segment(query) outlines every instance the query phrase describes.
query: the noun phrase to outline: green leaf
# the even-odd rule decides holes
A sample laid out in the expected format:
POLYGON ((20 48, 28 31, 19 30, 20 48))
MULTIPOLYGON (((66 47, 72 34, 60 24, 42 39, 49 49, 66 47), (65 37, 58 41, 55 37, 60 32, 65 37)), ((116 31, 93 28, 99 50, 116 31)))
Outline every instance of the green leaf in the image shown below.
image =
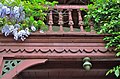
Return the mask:
POLYGON ((93 4, 89 4, 88 7, 90 10, 92 8, 93 4))
POLYGON ((113 70, 111 68, 108 72, 107 70, 106 76, 113 72, 113 70))
POLYGON ((32 16, 30 16, 30 22, 33 22, 34 21, 34 17, 32 16))
POLYGON ((116 55, 116 56, 120 56, 120 52, 119 51, 116 55))
POLYGON ((86 10, 84 8, 80 8, 81 11, 85 11, 86 13, 86 10))
POLYGON ((98 17, 94 19, 96 20, 94 21, 99 22, 100 19, 98 17))
POLYGON ((115 76, 118 77, 119 77, 120 73, 118 68, 116 71, 115 69, 115 76))

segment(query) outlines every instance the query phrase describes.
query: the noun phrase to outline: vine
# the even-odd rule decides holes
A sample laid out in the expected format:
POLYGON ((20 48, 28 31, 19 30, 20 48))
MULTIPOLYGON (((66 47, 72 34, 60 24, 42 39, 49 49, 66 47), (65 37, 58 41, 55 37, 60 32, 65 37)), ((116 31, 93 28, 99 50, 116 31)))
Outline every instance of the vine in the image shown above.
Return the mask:
MULTIPOLYGON (((88 7, 88 11, 86 16, 85 17, 85 22, 86 26, 88 24, 88 20, 90 20, 94 22, 95 29, 99 34, 103 33, 104 34, 108 34, 112 35, 108 37, 108 36, 103 39, 107 42, 106 47, 106 48, 111 47, 115 47, 116 55, 116 56, 120 56, 120 0, 91 0, 92 4, 89 4, 88 7)), ((107 75, 111 73, 113 73, 117 76, 115 77, 119 77, 120 73, 120 66, 115 66, 117 67, 113 67, 113 69, 111 69, 105 74, 107 75)))

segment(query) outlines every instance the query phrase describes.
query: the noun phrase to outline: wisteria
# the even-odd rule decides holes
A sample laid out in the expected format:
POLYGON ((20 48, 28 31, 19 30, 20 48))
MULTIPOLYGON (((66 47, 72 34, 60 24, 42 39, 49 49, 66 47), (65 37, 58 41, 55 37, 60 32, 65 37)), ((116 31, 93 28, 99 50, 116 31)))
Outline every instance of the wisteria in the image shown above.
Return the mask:
POLYGON ((2 29, 2 33, 6 36, 10 35, 11 33, 13 35, 15 40, 21 39, 23 42, 26 38, 27 37, 30 35, 29 29, 27 28, 24 30, 22 30, 18 31, 20 27, 20 25, 18 24, 13 25, 15 26, 11 25, 7 25, 7 23, 2 29))
POLYGON ((30 35, 29 29, 27 28, 24 30, 20 30, 18 33, 18 28, 15 28, 13 31, 14 39, 17 40, 20 38, 23 42, 26 38, 26 36, 27 38, 29 34, 30 35))
POLYGON ((5 25, 2 29, 2 33, 6 36, 10 35, 12 32, 14 28, 15 27, 10 27, 9 25, 5 24, 5 25))
POLYGON ((31 28, 31 29, 34 33, 36 30, 35 26, 32 25, 31 28))
MULTIPOLYGON (((0 3, 0 18, 6 18, 7 22, 8 20, 13 21, 14 21, 15 24, 13 26, 12 24, 8 24, 6 23, 3 27, 1 31, 5 36, 12 35, 13 35, 15 40, 21 39, 23 41, 30 35, 29 28, 25 28, 24 30, 19 30, 21 26, 22 25, 17 24, 20 22, 24 20, 25 18, 25 11, 24 13, 23 8, 21 5, 20 7, 16 6, 12 7, 3 5, 4 4, 0 3)), ((36 28, 35 27, 31 30, 36 31, 36 28)))
POLYGON ((3 18, 7 16, 11 19, 13 20, 13 19, 17 22, 19 22, 25 19, 25 12, 23 11, 23 7, 21 5, 20 7, 16 6, 12 7, 3 5, 4 4, 0 3, 0 17, 3 18))
POLYGON ((2 32, 5 37, 6 35, 6 37, 10 35, 13 36, 15 40, 20 40, 24 41, 30 34, 32 32, 40 31, 38 32, 40 33, 44 33, 43 29, 44 30, 48 30, 46 29, 48 28, 44 22, 45 19, 47 15, 45 14, 44 13, 44 12, 48 12, 48 10, 50 6, 52 6, 58 3, 56 1, 50 2, 46 0, 0 0, 0 26, 1 32, 2 32), (49 7, 48 6, 45 5, 49 5, 49 7))

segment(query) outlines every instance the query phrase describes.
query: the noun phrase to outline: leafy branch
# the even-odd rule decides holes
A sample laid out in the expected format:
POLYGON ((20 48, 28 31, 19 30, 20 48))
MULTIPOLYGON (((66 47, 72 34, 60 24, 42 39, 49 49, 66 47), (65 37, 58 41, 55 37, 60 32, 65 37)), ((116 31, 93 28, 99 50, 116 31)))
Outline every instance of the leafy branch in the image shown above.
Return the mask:
MULTIPOLYGON (((85 17, 85 23, 88 24, 88 20, 90 20, 94 22, 95 29, 99 34, 103 33, 104 34, 109 34, 112 36, 106 37, 103 39, 107 42, 106 47, 107 48, 111 47, 115 47, 116 55, 116 56, 120 56, 120 0, 92 0, 90 1, 94 4, 89 4, 88 7, 88 11, 86 16, 85 17)), ((120 69, 120 66, 116 66, 118 67, 115 67, 112 69, 108 71, 106 75, 107 75, 114 72, 114 73, 116 76, 117 77, 119 76, 120 72, 119 73, 120 69)))

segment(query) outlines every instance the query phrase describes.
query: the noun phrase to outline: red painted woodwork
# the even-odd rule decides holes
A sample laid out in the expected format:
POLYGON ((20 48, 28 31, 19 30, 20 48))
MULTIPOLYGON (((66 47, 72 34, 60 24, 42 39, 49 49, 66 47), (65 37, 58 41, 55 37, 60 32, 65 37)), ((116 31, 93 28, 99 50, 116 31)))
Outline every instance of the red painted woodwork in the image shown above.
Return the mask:
MULTIPOLYGON (((58 4, 62 4, 63 6, 63 4, 68 5, 84 5, 90 3, 90 0, 56 0, 60 3, 58 4)), ((52 1, 54 0, 50 0, 48 1, 52 1)))
POLYGON ((63 32, 63 23, 64 25, 63 20, 62 9, 58 9, 59 11, 59 20, 58 24, 60 25, 60 29, 59 32, 63 32))
MULTIPOLYGON (((105 42, 102 40, 104 37, 105 36, 110 36, 108 35, 87 34, 83 34, 77 33, 71 32, 73 33, 62 33, 58 34, 54 33, 45 34, 45 33, 42 34, 38 33, 34 33, 24 42, 19 41, 15 41, 12 37, 13 36, 10 36, 6 39, 1 33, 0 38, 1 36, 0 42, 1 40, 0 47, 0 54, 3 58, 4 59, 21 59, 26 62, 21 63, 21 65, 19 65, 14 69, 10 71, 11 74, 7 74, 1 79, 11 79, 16 76, 20 72, 34 64, 32 64, 36 62, 29 62, 28 60, 30 59, 34 61, 39 62, 39 61, 35 59, 47 59, 50 61, 56 61, 59 59, 64 61, 68 60, 68 62, 72 60, 73 61, 82 61, 83 58, 87 56, 89 56, 92 60, 93 61, 103 61, 107 59, 109 61, 114 61, 110 59, 113 58, 114 58, 115 53, 113 49, 105 49, 104 44, 105 46, 105 42), (17 72, 16 74, 16 70, 17 68, 17 72), (12 73, 14 75, 11 75, 12 73), (101 60, 102 59, 104 60, 101 60)), ((116 58, 115 60, 117 60, 116 58)), ((99 72, 101 72, 100 70, 99 72)))
POLYGON ((52 10, 50 6, 50 13, 48 14, 48 18, 49 30, 46 32, 50 33, 48 32, 55 32, 53 30, 53 26, 57 24, 59 28, 58 34, 60 32, 61 33, 65 32, 64 29, 65 26, 70 27, 69 30, 70 28, 69 32, 75 32, 74 29, 75 28, 79 26, 80 27, 80 31, 78 32, 85 32, 84 28, 83 27, 84 25, 82 17, 83 17, 82 14, 81 10, 79 9, 82 8, 87 9, 87 6, 79 5, 56 5, 52 10), (75 10, 76 11, 78 11, 76 14, 78 15, 74 15, 75 10), (79 21, 76 26, 75 24, 77 21, 77 20, 79 21), (64 15, 66 14, 68 17, 68 18, 64 15), (58 14, 58 18, 56 19, 54 18, 57 17, 58 14), (72 18, 76 18, 76 20, 72 20, 74 19, 72 18), (68 23, 65 21, 70 21, 68 23), (55 13, 56 10, 57 13, 55 13), (54 15, 55 17, 53 17, 54 15), (77 18, 78 16, 78 20, 77 18))
POLYGON ((48 21, 49 27, 49 28, 48 32, 52 32, 53 19, 52 16, 52 10, 50 10, 49 19, 49 23, 48 21))
POLYGON ((68 9, 69 13, 68 11, 69 17, 69 23, 68 23, 70 26, 70 32, 73 32, 74 31, 73 26, 74 25, 72 17, 72 11, 71 13, 72 9, 68 9))
POLYGON ((2 74, 2 70, 3 62, 3 56, 0 56, 0 74, 2 74))
POLYGON ((31 66, 33 66, 39 64, 44 63, 48 60, 46 59, 33 59, 35 60, 31 59, 26 59, 28 60, 23 60, 19 65, 9 72, 2 77, 1 79, 13 79, 13 77, 14 77, 20 73, 22 71, 31 66))
POLYGON ((79 22, 78 25, 80 26, 80 30, 81 32, 85 32, 83 27, 84 23, 82 18, 80 9, 76 10, 78 11, 79 22))
POLYGON ((1 34, 2 39, 0 39, 1 42, 0 47, 0 55, 3 55, 4 57, 17 58, 50 58, 82 58, 86 56, 95 57, 114 57, 114 51, 111 47, 111 49, 107 49, 103 46, 105 46, 103 39, 105 35, 76 35, 78 34, 70 35, 69 34, 63 35, 59 35, 53 34, 55 35, 48 34, 50 35, 33 34, 24 42, 18 41, 14 41, 12 37, 8 37, 7 41, 5 36, 4 38, 1 34))
POLYGON ((82 62, 79 60, 75 61, 77 60, 71 61, 72 60, 67 61, 69 60, 65 61, 66 60, 62 61, 58 59, 58 61, 56 58, 56 61, 49 60, 42 64, 38 64, 29 68, 28 68, 23 71, 18 75, 16 76, 23 79, 36 79, 40 78, 49 79, 58 79, 56 78, 61 79, 79 79, 81 78, 86 79, 90 79, 88 78, 93 79, 116 79, 112 76, 105 76, 105 74, 108 69, 109 68, 111 67, 119 64, 120 63, 115 61, 109 62, 111 61, 102 62, 104 61, 99 61, 99 64, 98 62, 97 64, 98 61, 92 61, 93 66, 90 71, 85 71, 82 66, 83 62, 82 62))
POLYGON ((91 61, 95 61, 97 60, 98 62, 102 60, 99 59, 108 59, 108 61, 112 61, 111 58, 114 58, 115 53, 113 49, 112 48, 108 49, 105 48, 105 43, 103 40, 104 37, 110 35, 103 35, 91 34, 87 34, 81 33, 83 34, 77 33, 72 32, 70 33, 58 33, 60 34, 52 33, 47 34, 43 33, 42 34, 38 33, 33 33, 28 39, 23 42, 19 41, 15 41, 12 36, 7 37, 7 40, 1 33, 0 36, 0 56, 4 57, 2 58, 5 59, 21 59, 26 62, 21 63, 21 65, 19 65, 14 69, 10 71, 11 74, 7 74, 1 79, 12 79, 17 74, 22 71, 26 68, 32 66, 30 65, 34 65, 35 62, 29 62, 29 58, 30 59, 34 61, 39 62, 38 59, 47 59, 51 61, 56 61, 59 59, 66 61, 66 60, 71 61, 71 60, 75 62, 76 61, 82 61, 83 58, 87 56, 88 56, 93 60, 91 61), (17 68, 17 72, 16 74, 16 70, 17 68), (12 73, 14 75, 11 75, 12 73), (36 60, 37 58, 38 60, 36 60))
POLYGON ((88 9, 87 5, 57 5, 53 8, 58 9, 58 8, 61 9, 70 9, 68 8, 73 9, 78 9, 83 8, 88 9))

